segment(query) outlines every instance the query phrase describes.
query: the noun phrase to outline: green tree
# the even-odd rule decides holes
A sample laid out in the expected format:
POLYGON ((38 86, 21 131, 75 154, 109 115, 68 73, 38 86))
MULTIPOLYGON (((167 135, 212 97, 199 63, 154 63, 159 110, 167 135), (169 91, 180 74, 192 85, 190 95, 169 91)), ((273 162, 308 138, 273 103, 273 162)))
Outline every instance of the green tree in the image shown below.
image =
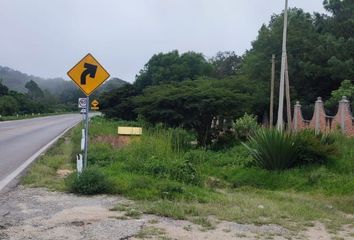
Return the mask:
POLYGON ((14 97, 6 95, 7 96, 1 96, 0 99, 0 114, 5 116, 9 115, 13 115, 18 112, 19 108, 19 106, 17 101, 14 97))
POLYGON ((212 139, 211 128, 212 117, 221 116, 232 118, 238 117, 251 108, 253 99, 251 93, 251 89, 244 90, 249 86, 242 86, 234 79, 223 80, 207 79, 201 79, 193 81, 185 81, 178 83, 163 84, 158 86, 153 86, 145 89, 142 95, 136 97, 135 101, 138 107, 137 112, 143 116, 148 121, 152 123, 162 123, 172 127, 181 127, 194 130, 197 136, 198 143, 203 146, 210 144, 212 139))
POLYGON ((211 64, 206 60, 202 54, 193 52, 187 52, 180 55, 178 51, 177 50, 167 53, 160 53, 153 56, 139 73, 136 78, 135 84, 138 89, 142 89, 148 86, 156 85, 165 83, 176 82, 180 82, 184 80, 194 80, 201 76, 206 76, 210 74, 212 70, 211 64))
POLYGON ((224 78, 229 76, 236 75, 236 74, 240 69, 242 61, 242 57, 236 55, 235 52, 231 51, 227 51, 223 52, 218 52, 215 57, 211 58, 210 62, 213 66, 213 76, 217 78, 224 78))
POLYGON ((108 117, 112 118, 116 118, 126 120, 134 120, 138 117, 135 111, 135 105, 133 101, 133 97, 137 96, 139 92, 134 85, 130 84, 126 84, 119 88, 104 93, 100 96, 102 112, 108 117))
POLYGON ((28 93, 27 91, 28 96, 32 99, 39 99, 44 97, 44 93, 43 92, 39 87, 35 81, 31 80, 25 84, 25 88, 28 89, 28 93))
POLYGON ((8 95, 8 88, 4 85, 2 83, 2 79, 0 79, 0 96, 8 95))
MULTIPOLYGON (((317 14, 312 15, 300 9, 294 8, 289 10, 288 45, 288 52, 289 74, 292 98, 300 100, 306 104, 311 103, 320 95, 325 99, 329 98, 332 90, 337 89, 343 79, 354 79, 354 39, 351 37, 348 38, 342 37, 354 29, 354 14, 348 14, 351 10, 336 11, 332 16, 317 14), (332 27, 334 21, 340 25, 336 19, 345 19, 345 22, 351 26, 344 28, 336 27, 332 27), (336 33, 338 30, 342 35, 336 33)), ((244 61, 239 72, 247 78, 257 80, 265 83, 269 83, 271 67, 270 59, 273 53, 276 55, 276 76, 279 80, 280 71, 283 19, 283 14, 273 15, 269 24, 261 27, 257 38, 252 44, 251 50, 247 51, 244 57, 244 61)), ((346 0, 347 1, 333 1, 326 7, 327 11, 334 7, 331 5, 340 2, 340 6, 345 5, 348 9, 352 9, 354 2, 346 0)))
POLYGON ((332 17, 328 19, 329 31, 337 37, 342 37, 348 39, 353 38, 354 34, 353 22, 354 18, 354 0, 324 0, 323 4, 324 4, 325 9, 331 13, 332 17))
POLYGON ((354 87, 353 83, 349 80, 344 80, 341 84, 339 88, 333 91, 332 91, 330 99, 325 103, 326 109, 327 110, 328 110, 332 113, 330 114, 335 114, 335 110, 337 109, 338 103, 342 98, 344 96, 345 96, 350 100, 352 105, 354 104, 354 87))

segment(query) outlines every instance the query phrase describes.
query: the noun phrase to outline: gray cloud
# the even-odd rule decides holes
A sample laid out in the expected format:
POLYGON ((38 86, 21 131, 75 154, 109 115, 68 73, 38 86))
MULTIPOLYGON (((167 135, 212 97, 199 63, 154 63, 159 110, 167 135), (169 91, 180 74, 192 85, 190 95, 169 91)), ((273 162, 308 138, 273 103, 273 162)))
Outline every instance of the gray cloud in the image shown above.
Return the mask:
MULTIPOLYGON (((264 23, 268 23, 272 14, 281 12, 284 7, 284 0, 129 0, 0 0, 0 65, 8 66, 27 73, 45 77, 63 77, 67 79, 66 72, 80 59, 87 53, 91 52, 113 76, 132 82, 137 73, 154 53, 170 51, 176 49, 182 52, 191 50, 204 53, 208 57, 213 56, 217 51, 232 50, 239 54, 243 54, 245 50, 250 48, 251 41, 255 39, 260 26, 264 23)), ((322 5, 322 0, 289 0, 291 7, 298 7, 310 12, 324 12, 322 5)))

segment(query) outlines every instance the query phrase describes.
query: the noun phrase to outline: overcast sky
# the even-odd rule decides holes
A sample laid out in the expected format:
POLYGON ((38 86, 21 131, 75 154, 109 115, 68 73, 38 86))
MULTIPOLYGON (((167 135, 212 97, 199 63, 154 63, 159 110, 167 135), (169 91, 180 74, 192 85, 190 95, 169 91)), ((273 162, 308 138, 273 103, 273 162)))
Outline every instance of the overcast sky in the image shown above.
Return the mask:
MULTIPOLYGON (((68 79, 65 73, 90 51, 113 77, 118 77, 130 82, 134 82, 135 76, 152 55, 159 52, 165 52, 177 49, 181 52, 192 51, 202 52, 206 57, 211 57, 219 51, 231 50, 240 55, 250 48, 251 41, 255 40, 258 31, 263 23, 268 23, 272 14, 281 12, 284 7, 284 0, 0 0, 0 65, 7 66, 26 73, 42 77, 61 77, 68 79)), ((308 12, 324 12, 322 5, 322 0, 288 0, 291 7, 299 7, 308 12)))

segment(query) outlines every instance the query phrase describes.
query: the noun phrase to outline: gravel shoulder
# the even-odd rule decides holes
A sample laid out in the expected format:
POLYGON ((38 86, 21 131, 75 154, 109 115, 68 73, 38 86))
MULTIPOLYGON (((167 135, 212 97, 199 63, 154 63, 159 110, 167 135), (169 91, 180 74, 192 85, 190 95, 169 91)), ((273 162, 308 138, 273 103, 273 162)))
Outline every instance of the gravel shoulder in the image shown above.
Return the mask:
POLYGON ((41 188, 28 188, 19 186, 0 196, 0 239, 7 240, 25 240, 29 239, 58 240, 66 239, 70 240, 85 239, 92 240, 135 239, 191 239, 195 240, 208 239, 283 239, 337 239, 354 239, 354 231, 351 226, 343 226, 343 231, 334 236, 327 232, 322 224, 316 223, 303 232, 295 234, 280 226, 274 225, 264 225, 260 226, 248 224, 239 224, 231 222, 221 221, 211 217, 207 220, 213 225, 206 227, 184 220, 177 220, 151 215, 141 215, 128 217, 124 211, 111 211, 110 209, 120 205, 124 206, 134 204, 123 197, 102 195, 89 197, 78 196, 59 192, 51 192, 41 188))
POLYGON ((139 220, 119 220, 115 218, 119 215, 119 212, 109 211, 109 208, 125 200, 119 197, 103 196, 83 197, 57 192, 50 192, 44 189, 34 188, 25 188, 20 186, 0 197, 0 239, 13 240, 42 239, 54 240, 69 239, 93 239, 126 239, 138 233, 144 224, 144 222, 139 220))

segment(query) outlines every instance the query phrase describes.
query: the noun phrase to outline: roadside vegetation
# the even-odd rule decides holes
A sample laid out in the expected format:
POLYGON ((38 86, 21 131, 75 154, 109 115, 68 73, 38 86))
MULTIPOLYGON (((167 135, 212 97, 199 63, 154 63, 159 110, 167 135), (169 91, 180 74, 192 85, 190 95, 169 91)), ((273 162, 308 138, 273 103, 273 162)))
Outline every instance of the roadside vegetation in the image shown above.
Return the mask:
MULTIPOLYGON (((78 150, 80 131, 79 126, 71 132, 33 166, 23 181, 26 185, 85 194, 95 194, 99 193, 120 194, 137 201, 135 205, 130 207, 145 213, 150 213, 180 219, 206 218, 213 215, 220 220, 234 221, 241 223, 268 224, 272 223, 281 225, 295 231, 313 225, 314 220, 322 222, 334 231, 344 224, 350 224, 353 220, 344 214, 354 215, 354 162, 352 145, 354 140, 337 134, 326 136, 313 136, 311 141, 321 142, 322 150, 305 153, 301 159, 309 161, 289 165, 281 170, 269 170, 259 165, 257 161, 236 136, 233 145, 226 148, 205 148, 189 144, 196 137, 182 129, 170 129, 162 126, 146 127, 142 136, 123 148, 115 148, 108 142, 97 142, 99 136, 107 136, 116 137, 117 126, 137 123, 108 120, 101 117, 95 117, 91 122, 89 158, 89 168, 78 178, 75 172, 66 178, 58 176, 58 169, 74 169, 75 154, 78 150)), ((300 137, 309 137, 309 132, 303 132, 300 137)), ((251 149, 252 141, 246 142, 251 149)), ((257 132, 252 139, 257 140, 257 132)), ((299 144, 300 150, 305 148, 299 144)), ((275 146, 274 151, 280 151, 275 146)))
POLYGON ((62 137, 58 140, 56 144, 51 147, 44 155, 40 156, 38 160, 30 167, 26 175, 22 179, 22 183, 28 186, 33 187, 45 187, 51 190, 55 190, 64 191, 67 189, 64 179, 75 169, 76 159, 76 154, 78 153, 81 130, 79 126, 78 126, 68 132, 62 137))

